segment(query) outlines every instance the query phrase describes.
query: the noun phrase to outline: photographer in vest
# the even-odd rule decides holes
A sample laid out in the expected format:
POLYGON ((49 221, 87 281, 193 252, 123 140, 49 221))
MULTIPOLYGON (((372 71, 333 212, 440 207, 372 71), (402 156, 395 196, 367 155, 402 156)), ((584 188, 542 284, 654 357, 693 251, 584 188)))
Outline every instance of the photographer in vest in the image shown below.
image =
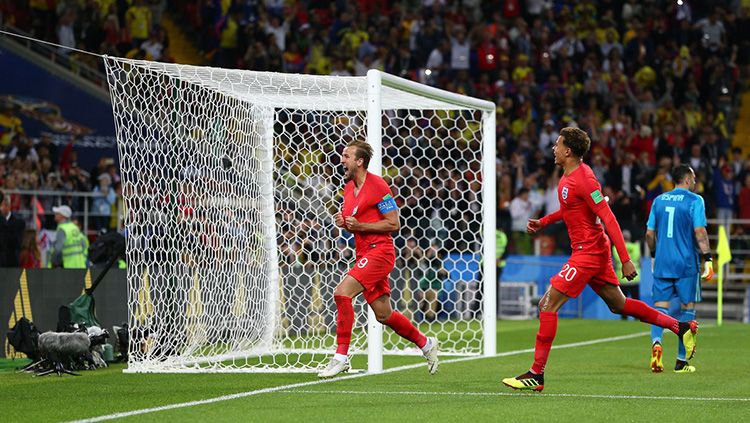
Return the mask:
POLYGON ((62 205, 52 208, 55 215, 55 220, 58 224, 51 260, 52 267, 73 268, 86 268, 87 259, 86 254, 88 243, 85 237, 77 226, 71 221, 72 211, 70 207, 66 205, 62 205))

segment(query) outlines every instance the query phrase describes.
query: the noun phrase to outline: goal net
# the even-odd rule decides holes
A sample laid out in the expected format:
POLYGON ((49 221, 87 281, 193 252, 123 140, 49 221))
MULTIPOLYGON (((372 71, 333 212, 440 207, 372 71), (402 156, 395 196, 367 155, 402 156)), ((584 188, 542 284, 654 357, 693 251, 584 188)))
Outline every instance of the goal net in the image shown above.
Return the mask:
MULTIPOLYGON (((333 291, 354 261, 353 237, 334 226, 332 215, 341 207, 344 182, 340 156, 345 145, 354 139, 368 140, 376 152, 368 170, 382 175, 390 185, 400 206, 402 229, 394 236, 398 260, 390 278, 393 304, 429 336, 438 337, 444 355, 494 354, 495 290, 495 280, 494 233, 494 105, 373 71, 366 77, 328 77, 231 70, 106 57, 106 63, 120 156, 127 244, 130 343, 128 372, 300 372, 317 370, 336 349, 336 314, 333 291)), ((369 371, 382 370, 382 354, 415 354, 419 351, 390 330, 383 331, 361 297, 355 300, 355 316, 350 354, 367 354, 369 371)))

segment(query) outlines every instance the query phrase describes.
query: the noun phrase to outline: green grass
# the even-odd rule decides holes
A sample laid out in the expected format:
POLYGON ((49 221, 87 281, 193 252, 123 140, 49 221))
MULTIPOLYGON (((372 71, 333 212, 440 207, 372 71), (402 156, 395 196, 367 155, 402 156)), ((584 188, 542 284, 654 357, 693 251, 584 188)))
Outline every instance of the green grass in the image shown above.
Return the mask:
MULTIPOLYGON (((698 368, 695 374, 651 373, 648 367, 650 340, 648 336, 552 351, 546 374, 544 394, 516 393, 502 386, 499 379, 526 371, 532 359, 532 352, 443 364, 438 374, 430 378, 424 367, 378 375, 346 379, 208 404, 138 415, 128 418, 135 421, 408 421, 502 421, 579 420, 640 421, 746 421, 750 413, 750 401, 706 401, 699 398, 750 398, 747 356, 750 349, 749 325, 727 324, 721 327, 703 326, 699 335, 698 356, 692 363, 698 368), (584 395, 689 397, 693 400, 594 398, 584 395)), ((2 421, 65 421, 191 401, 315 380, 313 374, 215 374, 197 375, 123 374, 121 365, 86 373, 81 376, 35 378, 26 374, 0 373, 0 401, 3 405, 2 421)), ((648 326, 635 322, 567 320, 561 320, 555 344, 559 345, 648 331, 648 326)), ((538 322, 499 321, 498 326, 499 352, 532 348, 538 322)), ((665 366, 671 369, 676 348, 676 336, 665 334, 665 366)), ((385 368, 420 362, 418 357, 385 357, 385 368)), ((366 357, 356 357, 353 364, 360 368, 365 367, 366 357)))

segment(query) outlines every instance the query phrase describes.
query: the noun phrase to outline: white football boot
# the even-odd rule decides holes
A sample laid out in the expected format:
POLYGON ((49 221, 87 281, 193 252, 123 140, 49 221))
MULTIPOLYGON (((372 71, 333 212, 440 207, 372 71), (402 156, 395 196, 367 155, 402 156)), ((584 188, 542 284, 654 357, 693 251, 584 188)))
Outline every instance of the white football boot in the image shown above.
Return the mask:
POLYGON ((332 357, 329 363, 325 369, 321 370, 318 374, 318 378, 330 378, 347 371, 350 370, 350 363, 348 359, 342 361, 334 357, 332 357))

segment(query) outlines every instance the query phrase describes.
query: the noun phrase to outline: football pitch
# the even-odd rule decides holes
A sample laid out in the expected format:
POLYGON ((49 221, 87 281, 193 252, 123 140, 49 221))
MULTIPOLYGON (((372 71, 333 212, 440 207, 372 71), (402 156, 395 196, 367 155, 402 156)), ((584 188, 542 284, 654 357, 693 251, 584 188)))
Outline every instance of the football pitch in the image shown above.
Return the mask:
MULTIPOLYGON (((664 373, 652 374, 649 368, 650 340, 647 325, 631 321, 598 321, 561 319, 545 376, 544 393, 514 392, 500 383, 501 378, 524 373, 531 364, 537 321, 498 321, 498 356, 490 358, 445 358, 436 376, 429 376, 421 357, 384 357, 385 373, 377 375, 355 374, 320 382, 314 374, 122 374, 123 365, 83 373, 78 377, 39 377, 8 371, 0 372, 0 402, 3 406, 2 422, 19 422, 127 419, 133 421, 460 421, 577 421, 584 419, 619 421, 744 421, 750 420, 750 326, 730 323, 718 328, 704 322, 699 332, 697 356, 692 362, 698 370, 692 374, 673 374, 677 337, 667 332, 664 341, 664 373)), ((353 358, 353 367, 365 368, 366 356, 353 358)))

